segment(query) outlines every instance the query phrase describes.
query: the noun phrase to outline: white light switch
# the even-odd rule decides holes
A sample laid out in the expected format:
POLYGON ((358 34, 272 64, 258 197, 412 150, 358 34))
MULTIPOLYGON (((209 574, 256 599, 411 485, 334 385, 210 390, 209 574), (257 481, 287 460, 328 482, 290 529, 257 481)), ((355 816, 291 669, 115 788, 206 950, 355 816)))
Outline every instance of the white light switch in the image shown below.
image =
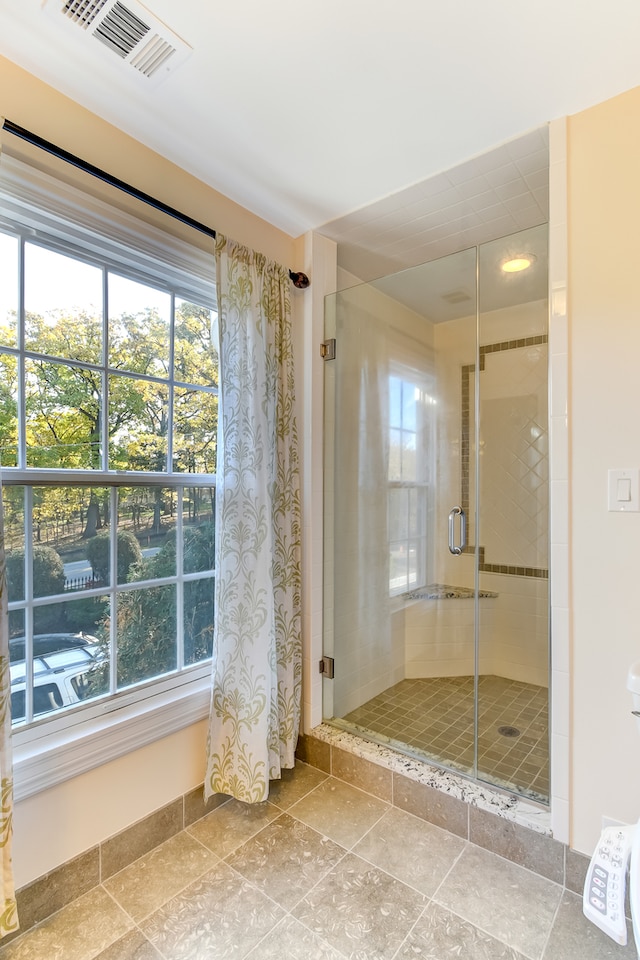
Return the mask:
POLYGON ((618 502, 629 502, 631 499, 631 482, 630 478, 619 478, 617 482, 617 498, 618 502))
POLYGON ((636 467, 627 469, 612 469, 608 471, 608 510, 618 512, 640 512, 640 470, 636 467))

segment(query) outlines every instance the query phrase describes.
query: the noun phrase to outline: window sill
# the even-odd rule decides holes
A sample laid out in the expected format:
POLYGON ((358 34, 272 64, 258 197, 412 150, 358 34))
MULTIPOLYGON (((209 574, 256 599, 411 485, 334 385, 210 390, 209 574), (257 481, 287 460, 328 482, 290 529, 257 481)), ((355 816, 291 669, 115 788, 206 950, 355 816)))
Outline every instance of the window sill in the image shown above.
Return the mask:
POLYGON ((157 692, 148 691, 146 695, 109 710, 101 715, 84 718, 81 710, 75 713, 76 722, 61 728, 51 729, 51 724, 45 723, 34 728, 14 731, 13 744, 14 800, 20 801, 89 771, 207 718, 210 704, 210 664, 205 672, 201 671, 186 682, 157 692))

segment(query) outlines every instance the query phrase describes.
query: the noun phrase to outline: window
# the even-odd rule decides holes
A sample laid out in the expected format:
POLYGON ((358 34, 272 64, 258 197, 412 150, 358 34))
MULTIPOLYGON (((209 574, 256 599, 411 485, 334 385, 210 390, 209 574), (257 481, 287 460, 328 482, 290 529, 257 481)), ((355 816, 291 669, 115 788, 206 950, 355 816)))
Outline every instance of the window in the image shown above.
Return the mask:
POLYGON ((424 378, 415 371, 399 368, 389 378, 389 464, 388 487, 389 547, 389 588, 391 597, 425 585, 427 565, 428 468, 430 398, 424 378))
POLYGON ((21 727, 93 706, 96 716, 110 703, 126 703, 208 671, 213 637, 215 476, 218 386, 212 250, 207 254, 157 227, 28 165, 3 155, 0 171, 0 291, 0 460, 3 476, 11 654, 11 687, 14 723, 21 727))

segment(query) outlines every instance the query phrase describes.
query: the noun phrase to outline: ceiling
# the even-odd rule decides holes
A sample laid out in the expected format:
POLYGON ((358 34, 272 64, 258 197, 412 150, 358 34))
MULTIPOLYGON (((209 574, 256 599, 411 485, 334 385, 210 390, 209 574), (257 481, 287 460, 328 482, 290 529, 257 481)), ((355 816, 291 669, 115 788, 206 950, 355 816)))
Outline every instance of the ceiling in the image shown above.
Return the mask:
MULTIPOLYGON (((445 294, 452 281, 448 276, 454 262, 441 259, 476 245, 494 244, 491 254, 495 263, 522 250, 520 239, 522 232, 549 222, 549 155, 548 126, 544 126, 368 206, 322 226, 321 232, 338 242, 338 264, 356 279, 368 281, 421 265, 438 261, 438 269, 426 271, 434 282, 437 273, 439 294, 445 294)), ((546 277, 537 269, 538 284, 528 291, 536 300, 546 295, 546 277)), ((402 279, 401 285, 406 291, 412 277, 419 276, 415 271, 402 279)), ((438 314, 447 313, 446 306, 441 301, 438 314)), ((407 292, 404 302, 414 310, 407 292)), ((341 286, 351 279, 341 276, 341 286)), ((496 289, 496 304, 501 296, 496 289)))
POLYGON ((0 53, 292 236, 318 228, 354 249, 371 247, 372 228, 363 229, 366 219, 376 222, 377 248, 369 250, 369 275, 385 272, 388 264, 405 265, 415 257, 416 242, 392 231, 404 228, 397 209, 410 207, 409 219, 419 222, 419 257, 437 236, 438 224, 421 218, 438 218, 445 206, 458 222, 470 217, 469 231, 505 217, 530 227, 544 206, 544 187, 533 166, 504 181, 494 171, 518 163, 518 145, 508 145, 560 116, 571 114, 640 84, 640 4, 635 0, 542 0, 521 9, 502 1, 436 3, 417 0, 326 0, 313 4, 282 0, 235 0, 223 4, 205 0, 146 0, 145 8, 192 48, 190 56, 158 84, 141 77, 101 42, 86 43, 86 33, 60 13, 65 0, 0 0, 0 53), (472 161, 474 186, 456 179, 454 172, 472 161), (482 168, 482 155, 497 146, 503 151, 491 167, 482 168), (434 185, 442 196, 436 205, 429 203, 434 185), (499 189, 493 200, 480 195, 499 189))
POLYGON ((546 224, 515 233, 512 238, 502 237, 480 245, 479 249, 463 248, 438 259, 422 261, 409 268, 383 275, 371 282, 372 287, 433 323, 440 323, 475 315, 477 290, 477 306, 482 316, 490 312, 534 301, 545 301, 548 294, 548 240, 546 224), (509 274, 502 271, 501 266, 504 261, 521 254, 531 258, 531 267, 521 272, 509 274))

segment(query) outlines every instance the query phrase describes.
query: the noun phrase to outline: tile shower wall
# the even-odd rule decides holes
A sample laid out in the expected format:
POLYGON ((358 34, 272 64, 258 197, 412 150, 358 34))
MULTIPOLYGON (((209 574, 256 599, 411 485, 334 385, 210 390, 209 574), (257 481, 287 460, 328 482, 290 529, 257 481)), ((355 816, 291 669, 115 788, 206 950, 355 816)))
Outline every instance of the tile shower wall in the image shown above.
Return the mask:
MULTIPOLYGON (((434 325, 434 336, 436 361, 438 420, 436 459, 437 484, 434 493, 434 534, 440 544, 446 544, 448 514, 453 506, 460 503, 464 472, 468 465, 463 463, 463 452, 461 438, 462 408, 462 368, 475 363, 476 319, 474 315, 434 325)), ((446 548, 436 550, 433 559, 433 582, 474 588, 474 558, 466 553, 454 558, 446 548)), ((467 517, 467 543, 475 542, 474 512, 470 510, 467 517)))
MULTIPOLYGON (((428 600, 409 601, 404 612, 405 634, 405 678, 420 678, 473 675, 475 671, 475 652, 474 629, 475 605, 472 598, 428 600)), ((492 600, 482 600, 482 605, 488 615, 492 600)))
MULTIPOLYGON (((340 582, 341 601, 335 603, 335 632, 341 642, 339 675, 333 685, 334 705, 330 713, 341 716, 403 678, 471 675, 474 671, 474 604, 472 599, 396 601, 392 610, 388 644, 381 657, 375 636, 362 636, 354 595, 358 589, 357 576, 352 583, 340 582)), ((548 581, 493 572, 481 574, 481 589, 497 596, 480 599, 481 635, 480 672, 548 686, 548 581)), ((434 325, 406 311, 402 320, 432 334, 435 348, 439 408, 442 412, 438 435, 438 488, 435 494, 434 523, 437 537, 447 536, 443 521, 452 505, 460 501, 463 475, 459 456, 452 456, 460 442, 461 404, 461 368, 475 362, 474 317, 434 325)), ((543 482, 529 501, 533 515, 520 525, 521 539, 506 556, 496 550, 485 558, 500 567, 515 564, 547 567, 547 475, 542 473, 543 482)), ((546 302, 484 314, 482 322, 485 343, 499 343, 515 336, 537 337, 546 322, 546 302)), ((497 370, 509 397, 523 379, 531 378, 530 351, 547 351, 544 345, 506 351, 488 357, 493 379, 497 370)), ((452 557, 445 551, 438 551, 439 557, 432 564, 432 582, 474 588, 473 556, 452 557)), ((398 303, 369 288, 367 292, 367 308, 378 317, 388 317, 398 324, 398 303)), ((325 494, 325 520, 331 517, 330 544, 333 532, 333 485, 328 481, 325 494)), ((351 404, 358 405, 358 378, 350 378, 351 404)), ((474 542, 472 481, 468 540, 474 542)), ((335 584, 328 577, 325 589, 335 602, 335 584)), ((492 423, 482 424, 490 447, 492 423)), ((537 373, 542 365, 546 374, 546 361, 537 357, 537 373)), ((546 392, 546 384, 538 383, 533 388, 546 392)), ((501 502, 500 493, 493 492, 494 501, 501 502)))
MULTIPOLYGON (((548 686, 548 585, 546 580, 491 574, 482 577, 496 597, 480 597, 480 674, 493 674, 513 680, 548 686)), ((393 615, 398 629, 404 629, 405 643, 405 678, 460 676, 473 675, 475 668, 474 632, 474 604, 472 599, 458 599, 409 601, 404 608, 393 615)))
MULTIPOLYGON (((375 557, 367 558, 367 573, 373 578, 370 583, 363 581, 362 545, 349 539, 343 527, 336 531, 336 516, 344 516, 345 504, 336 504, 338 495, 345 497, 349 484, 355 500, 362 478, 340 475, 349 459, 352 470, 362 471, 362 464, 347 450, 344 456, 336 457, 336 475, 327 477, 325 489, 326 558, 325 563, 325 615, 333 613, 333 630, 330 619, 325 634, 325 653, 336 657, 336 676, 332 685, 333 704, 325 703, 326 715, 342 716, 405 677, 405 642, 402 618, 391 613, 389 620, 376 619, 367 607, 372 601, 371 583, 381 579, 383 569, 386 577, 385 593, 389 594, 386 556, 381 556, 382 567, 375 569, 375 557), (333 564, 329 557, 333 546, 333 564)), ((426 350, 431 350, 432 324, 373 287, 357 285, 338 294, 338 317, 365 326, 381 320, 388 328, 389 351, 395 358, 407 350, 406 339, 414 350, 419 339, 426 350)), ((340 383, 341 413, 331 406, 332 389, 336 370, 329 371, 327 385, 328 398, 326 436, 331 445, 326 462, 328 468, 333 466, 334 439, 332 431, 336 416, 341 417, 341 425, 344 431, 344 410, 361 410, 361 380, 357 358, 345 354, 345 341, 350 340, 350 349, 358 350, 353 336, 346 337, 342 326, 338 335, 339 362, 344 365, 340 383)), ((375 533, 378 512, 385 523, 385 511, 370 511, 364 520, 369 526, 368 535, 375 533)), ((330 301, 326 314, 328 323, 336 322, 330 301)), ((351 448, 357 440, 357 431, 345 439, 351 448)), ((386 529, 385 525, 378 541, 385 543, 386 529)), ((332 336, 332 330, 326 329, 326 336, 332 336)), ((360 531, 354 523, 352 529, 360 531)))
POLYGON ((481 672, 494 674, 514 680, 527 682, 546 687, 549 683, 549 618, 548 581, 543 579, 506 576, 495 574, 482 574, 481 583, 491 584, 491 589, 499 595, 493 603, 490 625, 486 623, 481 611, 480 641, 481 653, 481 672))
MULTIPOLYGON (((543 572, 548 568, 549 530, 548 349, 546 339, 547 306, 545 302, 538 305, 539 321, 539 334, 514 340, 513 330, 509 339, 491 342, 500 350, 493 352, 481 349, 480 365, 481 423, 480 464, 481 542, 485 552, 484 563, 530 568, 543 572)), ((516 337, 521 337, 517 314, 514 323, 516 337)), ((480 323, 486 340, 484 316, 480 323)))
MULTIPOLYGON (((480 671, 548 686, 548 583, 546 579, 493 573, 481 573, 480 588, 498 596, 480 599, 480 671)), ((415 602, 405 610, 407 677, 460 676, 474 671, 473 602, 457 599, 415 602)), ((446 412, 439 422, 438 461, 451 463, 448 473, 440 471, 435 513, 438 523, 460 499, 464 468, 461 458, 450 456, 459 442, 462 412, 461 369, 475 363, 475 347, 468 333, 475 320, 464 318, 434 327, 437 363, 439 407, 446 412)), ((523 504, 512 508, 518 515, 521 535, 513 537, 508 554, 499 553, 500 537, 485 550, 485 562, 503 566, 546 567, 548 509, 546 468, 541 470, 538 451, 533 469, 539 471, 541 479, 536 491, 523 504)), ((515 330, 519 338, 538 337, 546 322, 546 301, 489 313, 482 316, 482 345, 513 340, 515 330)), ((532 347, 503 351, 489 358, 500 365, 505 395, 509 396, 525 376, 531 381, 531 358, 523 355, 546 349, 538 343, 532 347)), ((453 557, 443 550, 433 580, 461 587, 474 587, 473 556, 453 557)), ((468 542, 475 543, 473 515, 475 505, 473 468, 470 464, 468 542)), ((482 428, 486 448, 491 447, 493 425, 486 416, 482 428)), ((541 393, 540 406, 546 411, 546 386, 536 374, 535 390, 541 393)), ((499 505, 508 498, 495 488, 499 472, 494 471, 492 500, 499 505)), ((533 367, 546 370, 546 360, 537 357, 533 367)), ((472 428, 469 447, 473 458, 475 442, 472 428)), ((470 394, 474 395, 474 374, 470 377, 470 394)), ((523 430, 530 431, 530 420, 525 418, 523 430)), ((527 451, 531 442, 525 437, 522 447, 527 451)), ((497 396, 500 388, 494 383, 493 391, 497 396)), ((446 534, 438 527, 438 536, 446 534)))

